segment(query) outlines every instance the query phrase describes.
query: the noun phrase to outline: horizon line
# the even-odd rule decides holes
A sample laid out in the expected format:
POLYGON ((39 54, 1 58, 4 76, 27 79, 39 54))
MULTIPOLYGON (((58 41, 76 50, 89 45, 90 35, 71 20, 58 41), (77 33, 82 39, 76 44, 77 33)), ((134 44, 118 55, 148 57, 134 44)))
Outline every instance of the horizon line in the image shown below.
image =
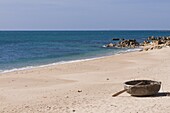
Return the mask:
POLYGON ((112 29, 0 29, 0 31, 170 31, 170 29, 116 29, 118 30, 112 29))

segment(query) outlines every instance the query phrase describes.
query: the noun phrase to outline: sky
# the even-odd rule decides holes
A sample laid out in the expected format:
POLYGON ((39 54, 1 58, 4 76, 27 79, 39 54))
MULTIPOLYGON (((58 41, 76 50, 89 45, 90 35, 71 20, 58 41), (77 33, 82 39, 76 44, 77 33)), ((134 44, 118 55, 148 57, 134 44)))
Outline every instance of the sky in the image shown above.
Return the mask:
POLYGON ((0 30, 170 30, 170 0, 0 0, 0 30))

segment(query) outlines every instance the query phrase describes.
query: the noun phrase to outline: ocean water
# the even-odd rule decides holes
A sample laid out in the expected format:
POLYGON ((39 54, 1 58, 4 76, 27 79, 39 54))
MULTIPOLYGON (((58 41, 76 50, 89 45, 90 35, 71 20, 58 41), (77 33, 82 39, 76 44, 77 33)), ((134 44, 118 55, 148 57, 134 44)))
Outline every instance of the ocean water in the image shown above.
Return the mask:
POLYGON ((118 49, 114 48, 114 49, 103 48, 102 46, 111 42, 113 37, 120 38, 126 38, 135 39, 140 42, 144 40, 149 36, 170 36, 170 31, 0 31, 0 71, 2 72, 8 70, 18 69, 28 67, 40 66, 49 64, 65 62, 77 60, 87 59, 105 56, 116 54, 120 52, 127 51, 127 49, 118 49))

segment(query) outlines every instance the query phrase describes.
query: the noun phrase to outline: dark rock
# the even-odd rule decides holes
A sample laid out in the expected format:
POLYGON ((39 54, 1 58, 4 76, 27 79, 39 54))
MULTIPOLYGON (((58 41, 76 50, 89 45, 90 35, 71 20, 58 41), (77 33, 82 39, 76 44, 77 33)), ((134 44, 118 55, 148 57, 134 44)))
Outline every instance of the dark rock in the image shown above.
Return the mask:
POLYGON ((78 90, 79 93, 83 91, 82 90, 78 90))
POLYGON ((122 41, 126 39, 122 38, 121 41, 122 39, 122 41))
POLYGON ((161 41, 160 40, 156 40, 153 42, 157 45, 161 44, 161 41))
POLYGON ((150 44, 150 42, 148 41, 144 41, 143 44, 144 46, 150 44))
POLYGON ((145 50, 143 51, 148 51, 150 49, 147 47, 143 49, 145 50))
POLYGON ((157 39, 153 36, 150 36, 149 35, 148 40, 154 40, 157 39))
POLYGON ((150 50, 153 50, 154 48, 155 47, 151 47, 150 50))
POLYGON ((158 49, 162 49, 162 46, 158 46, 158 49))
POLYGON ((105 46, 107 47, 115 47, 116 44, 111 43, 107 45, 105 46))
POLYGON ((118 38, 112 38, 112 40, 117 41, 121 39, 118 38))

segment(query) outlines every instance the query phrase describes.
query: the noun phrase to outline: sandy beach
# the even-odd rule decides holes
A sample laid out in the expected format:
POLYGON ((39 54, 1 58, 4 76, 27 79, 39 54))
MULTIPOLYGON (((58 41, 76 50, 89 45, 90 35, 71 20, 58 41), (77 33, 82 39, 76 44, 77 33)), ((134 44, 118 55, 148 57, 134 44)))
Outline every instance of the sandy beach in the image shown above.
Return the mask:
POLYGON ((39 68, 0 74, 0 113, 70 113, 74 112, 79 113, 146 113, 166 113, 170 112, 170 96, 164 96, 163 94, 170 91, 170 75, 169 77, 170 69, 170 48, 162 48, 164 49, 142 52, 135 52, 118 55, 109 56, 104 58, 87 61, 56 65, 52 66, 39 68), (123 82, 130 80, 134 80, 137 79, 148 79, 160 81, 162 82, 162 86, 160 90, 162 94, 155 97, 132 97, 126 92, 116 97, 112 97, 112 93, 113 94, 123 89, 123 82))

